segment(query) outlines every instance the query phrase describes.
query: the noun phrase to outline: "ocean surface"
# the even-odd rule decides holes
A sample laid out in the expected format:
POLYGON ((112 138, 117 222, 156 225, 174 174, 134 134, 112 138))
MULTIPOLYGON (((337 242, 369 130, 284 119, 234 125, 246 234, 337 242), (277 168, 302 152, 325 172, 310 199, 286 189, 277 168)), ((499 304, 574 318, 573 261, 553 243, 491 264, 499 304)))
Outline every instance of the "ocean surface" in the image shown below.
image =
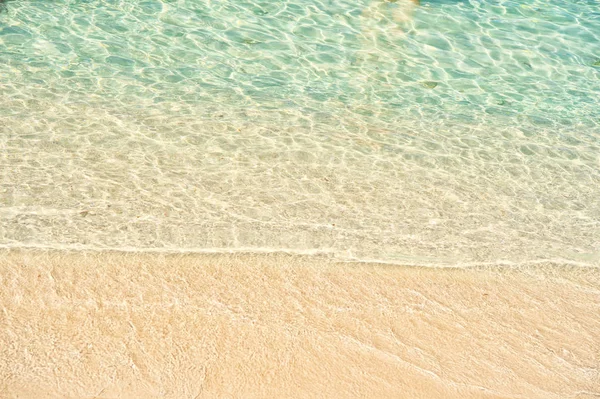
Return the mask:
POLYGON ((238 1, 229 0, 13 0, 0 5, 0 247, 203 252, 236 251, 322 253, 341 259, 427 265, 518 264, 548 262, 600 265, 600 3, 595 0, 452 1, 422 0, 420 6, 401 1, 338 0, 238 1))

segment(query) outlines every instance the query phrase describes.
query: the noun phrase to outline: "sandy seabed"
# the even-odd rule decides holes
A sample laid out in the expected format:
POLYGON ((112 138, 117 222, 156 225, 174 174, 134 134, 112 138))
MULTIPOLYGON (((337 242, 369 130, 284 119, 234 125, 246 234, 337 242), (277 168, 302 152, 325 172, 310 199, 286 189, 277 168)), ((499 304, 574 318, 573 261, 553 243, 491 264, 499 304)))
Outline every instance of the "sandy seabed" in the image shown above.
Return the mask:
POLYGON ((456 268, 440 269, 336 262, 327 258, 273 254, 175 255, 13 250, 0 253, 0 398, 464 398, 600 398, 600 269, 546 264, 524 267, 456 268))

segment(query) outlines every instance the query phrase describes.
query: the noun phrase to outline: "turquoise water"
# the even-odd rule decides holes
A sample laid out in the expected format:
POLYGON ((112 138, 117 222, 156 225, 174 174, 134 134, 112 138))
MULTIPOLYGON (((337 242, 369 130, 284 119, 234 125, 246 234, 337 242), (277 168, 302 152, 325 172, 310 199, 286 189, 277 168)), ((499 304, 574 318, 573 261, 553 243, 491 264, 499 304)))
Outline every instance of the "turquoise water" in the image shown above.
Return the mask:
POLYGON ((16 1, 8 1, 0 15, 0 245, 9 247, 112 248, 139 250, 239 250, 325 252, 344 259, 367 259, 437 265, 558 260, 591 264, 600 263, 600 10, 598 1, 422 1, 419 7, 409 2, 361 1, 118 1, 16 1))

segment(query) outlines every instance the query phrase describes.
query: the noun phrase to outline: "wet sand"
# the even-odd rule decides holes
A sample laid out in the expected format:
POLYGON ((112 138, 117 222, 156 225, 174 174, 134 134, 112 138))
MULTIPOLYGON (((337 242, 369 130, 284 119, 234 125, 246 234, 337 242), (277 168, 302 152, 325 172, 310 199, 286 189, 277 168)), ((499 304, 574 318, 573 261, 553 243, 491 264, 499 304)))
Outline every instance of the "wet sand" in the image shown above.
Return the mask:
POLYGON ((337 263, 326 258, 283 255, 172 255, 14 250, 0 252, 0 398, 310 398, 600 398, 600 270, 548 263, 520 268, 439 269, 369 264, 337 263))

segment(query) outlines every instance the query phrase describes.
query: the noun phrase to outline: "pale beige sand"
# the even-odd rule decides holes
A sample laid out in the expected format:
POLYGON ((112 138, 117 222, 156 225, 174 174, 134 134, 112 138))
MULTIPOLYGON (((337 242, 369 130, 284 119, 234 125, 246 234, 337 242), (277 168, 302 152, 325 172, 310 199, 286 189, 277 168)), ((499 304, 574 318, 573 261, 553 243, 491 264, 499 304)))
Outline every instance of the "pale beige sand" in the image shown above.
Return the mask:
POLYGON ((591 398, 600 397, 600 280, 598 269, 542 265, 522 271, 510 270, 436 269, 360 264, 338 264, 323 258, 280 255, 194 255, 182 256, 16 251, 0 253, 0 396, 4 398, 212 398, 591 398))

